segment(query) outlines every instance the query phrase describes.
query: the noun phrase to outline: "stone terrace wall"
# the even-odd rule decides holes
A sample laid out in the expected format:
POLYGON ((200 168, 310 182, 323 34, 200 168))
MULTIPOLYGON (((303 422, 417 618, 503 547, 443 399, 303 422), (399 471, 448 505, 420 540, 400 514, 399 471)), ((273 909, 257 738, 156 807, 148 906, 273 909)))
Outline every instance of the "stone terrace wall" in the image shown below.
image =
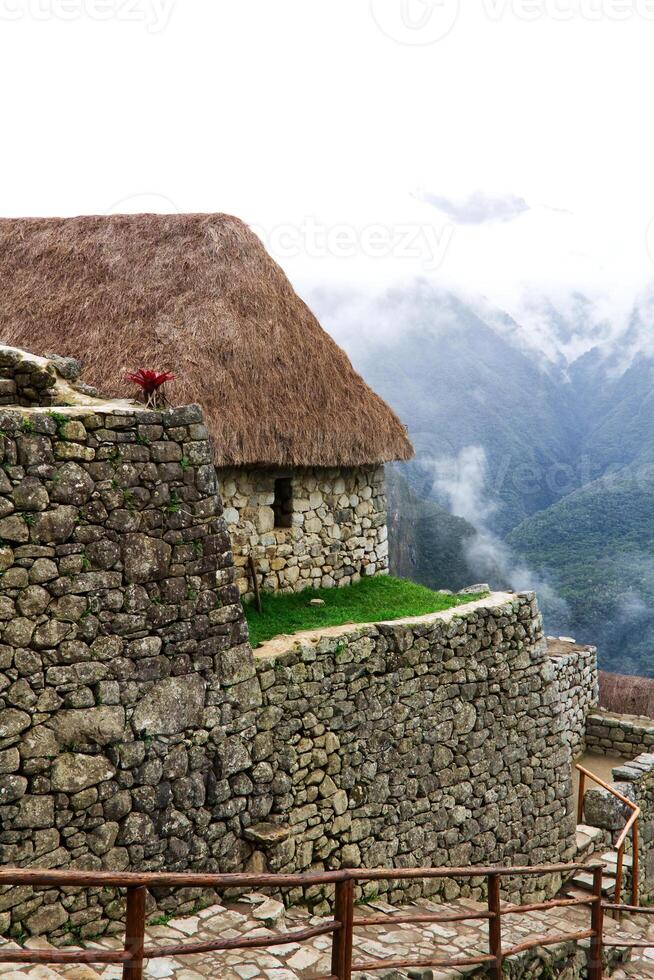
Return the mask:
MULTIPOLYGON (((315 641, 274 641, 255 662, 250 648, 206 430, 197 405, 159 412, 92 398, 79 385, 66 387, 61 370, 77 367, 49 359, 58 408, 0 409, 0 863, 9 865, 100 870, 300 870, 348 865, 545 861, 563 859, 574 844, 568 745, 555 667, 548 658, 534 595, 500 596, 412 622, 343 628, 315 641)), ((310 570, 325 559, 323 532, 333 541, 333 582, 354 578, 351 568, 385 569, 382 471, 352 472, 352 486, 335 471, 320 486, 304 481, 309 510, 298 509, 298 554, 288 556, 303 582, 319 581, 310 570), (352 527, 345 551, 334 528, 352 527)), ((122 927, 123 905, 112 892, 18 888, 0 890, 0 931, 84 939, 122 927)), ((191 908, 198 893, 152 896, 150 908, 191 908)), ((540 895, 554 884, 536 880, 525 885, 540 895)), ((444 894, 454 895, 459 887, 448 881, 444 894)), ((324 908, 318 892, 308 900, 324 908)))
POLYGON ((548 637, 548 655, 551 659, 559 689, 564 717, 573 759, 583 754, 587 746, 586 739, 587 715, 597 707, 599 697, 597 661, 597 651, 595 647, 578 645, 572 641, 548 637))
POLYGON ((222 469, 218 471, 220 492, 225 508, 225 516, 232 541, 239 588, 244 595, 250 596, 252 587, 247 565, 251 553, 261 576, 263 589, 270 591, 300 591, 306 588, 332 587, 358 581, 362 576, 388 572, 388 553, 384 467, 374 466, 342 469, 299 468, 291 472, 266 469, 222 469), (291 528, 275 528, 273 507, 275 477, 291 475, 292 479, 291 528))
MULTIPOLYGON (((499 595, 457 610, 402 623, 340 628, 320 637, 296 642, 279 638, 254 653, 265 702, 251 750, 260 781, 268 784, 272 818, 279 827, 267 851, 271 871, 291 871, 318 867, 456 865, 476 863, 541 863, 571 857, 575 824, 571 803, 570 749, 564 733, 565 721, 553 664, 548 658, 535 596, 530 593, 515 596, 499 595)), ((536 879, 523 882, 526 894, 541 894, 554 884, 536 879)), ((458 884, 436 884, 449 898, 459 893, 458 884)), ((410 896, 425 892, 418 883, 406 888, 410 896)), ((386 883, 375 884, 375 890, 386 891, 386 883)))
POLYGON ((638 716, 618 714, 598 709, 589 713, 586 722, 586 742, 589 750, 608 755, 617 755, 631 760, 641 753, 652 753, 654 749, 654 720, 638 716))
POLYGON ((50 405, 54 399, 54 391, 57 381, 57 374, 54 365, 43 359, 9 347, 0 347, 0 405, 50 405))
MULTIPOLYGON (((48 868, 208 870, 242 869, 253 848, 242 839, 243 823, 262 817, 254 789, 245 774, 228 783, 220 759, 239 754, 241 731, 254 735, 252 709, 261 701, 233 572, 230 548, 201 410, 195 406, 156 412, 108 406, 0 412, 0 863, 48 868)), ((60 893, 19 887, 0 892, 0 931, 96 936, 124 911, 111 892, 60 893)))
MULTIPOLYGON (((639 904, 650 904, 654 896, 654 754, 641 753, 624 764, 613 768, 612 773, 614 787, 641 808, 639 819, 639 904)), ((606 832, 607 839, 615 844, 632 812, 606 790, 596 786, 591 782, 586 790, 584 798, 584 819, 587 824, 600 828, 606 832)), ((622 901, 630 901, 631 871, 631 862, 627 862, 624 869, 622 901)), ((632 853, 631 834, 627 840, 627 852, 632 853)))
MULTIPOLYGON (((624 787, 625 794, 642 808, 639 820, 639 904, 650 904, 654 897, 654 755, 650 753, 642 753, 627 763, 613 769, 612 774, 617 786, 624 787)), ((623 894, 623 901, 630 901, 628 894, 623 894)), ((625 885, 626 887, 631 877, 629 873, 625 885)), ((630 837, 628 849, 632 846, 630 837)), ((622 827, 625 822, 623 813, 622 827)))

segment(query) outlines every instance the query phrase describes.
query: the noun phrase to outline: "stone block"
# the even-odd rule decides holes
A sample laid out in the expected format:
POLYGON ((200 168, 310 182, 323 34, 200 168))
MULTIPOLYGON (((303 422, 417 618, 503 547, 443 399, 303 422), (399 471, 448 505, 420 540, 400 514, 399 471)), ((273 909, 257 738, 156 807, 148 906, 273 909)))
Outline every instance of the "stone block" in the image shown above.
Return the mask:
MULTIPOLYGON (((631 814, 630 808, 619 800, 608 791, 597 786, 587 790, 584 797, 584 812, 585 822, 592 826, 614 831, 622 829, 631 814)), ((613 784, 626 797, 636 802, 634 788, 631 783, 618 783, 613 784)))
POLYGON ((55 818, 54 801, 53 796, 35 796, 31 795, 22 797, 19 804, 18 814, 13 821, 13 827, 17 829, 36 829, 53 827, 55 818))
POLYGON ((29 528, 22 516, 12 514, 11 516, 5 517, 0 520, 0 538, 13 543, 21 543, 29 540, 29 528))
MULTIPOLYGON (((62 505, 37 515, 31 528, 31 540, 37 544, 60 544, 68 541, 74 530, 78 520, 78 513, 77 508, 73 506, 62 505)), ((0 536, 4 536, 2 532, 0 526, 0 536)))
POLYGON ((49 724, 59 747, 106 746, 119 741, 125 737, 125 709, 121 706, 101 706, 76 710, 63 710, 54 715, 49 724))
POLYGON ((113 765, 104 756, 87 755, 76 753, 65 753, 55 759, 52 767, 51 778, 52 788, 57 792, 76 793, 91 786, 95 786, 113 777, 116 771, 113 765))
POLYGON ((151 735, 172 735, 200 726, 205 700, 205 682, 198 674, 182 677, 170 677, 156 684, 136 705, 132 719, 133 730, 151 735))
POLYGON ((160 539, 139 533, 128 533, 121 538, 121 549, 126 581, 133 583, 143 583, 161 580, 168 576, 172 552, 170 545, 160 539))

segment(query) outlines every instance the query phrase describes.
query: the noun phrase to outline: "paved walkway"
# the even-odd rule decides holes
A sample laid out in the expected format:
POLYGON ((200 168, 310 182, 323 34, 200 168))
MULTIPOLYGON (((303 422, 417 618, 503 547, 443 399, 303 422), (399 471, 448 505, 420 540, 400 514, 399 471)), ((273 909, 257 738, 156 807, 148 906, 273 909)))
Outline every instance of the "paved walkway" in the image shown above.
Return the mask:
MULTIPOLYGON (((319 936, 300 945, 272 946, 265 950, 236 951, 152 960, 146 966, 145 977, 161 980, 204 980, 219 977, 223 980, 304 980, 330 972, 331 936, 319 936)), ((354 961, 395 958, 475 955, 487 952, 487 924, 481 922, 419 925, 393 924, 392 915, 400 911, 378 901, 356 909, 356 916, 370 915, 372 910, 390 914, 387 926, 355 929, 354 961)), ((227 939, 256 934, 272 936, 316 924, 320 921, 298 907, 284 911, 279 903, 262 895, 251 895, 249 901, 228 907, 213 906, 194 916, 170 920, 167 924, 147 927, 147 942, 152 945, 199 941, 219 937, 227 939)), ((588 929, 589 916, 587 910, 574 908, 542 911, 503 919, 503 939, 506 947, 546 934, 588 929)), ((52 980, 59 977, 75 980, 120 980, 121 967, 16 967, 0 964, 0 977, 21 980, 52 980)), ((549 951, 525 954, 527 963, 550 962, 551 976, 565 975, 579 951, 569 944, 549 951)), ((468 899, 439 905, 426 900, 407 907, 403 911, 447 912, 480 911, 486 907, 468 899)), ((619 968, 611 974, 617 978, 654 978, 654 951, 640 956, 629 967, 619 968)), ((626 920, 620 925, 607 919, 606 937, 642 938, 646 924, 626 920)), ((462 970, 413 971, 411 976, 440 979, 472 975, 476 967, 462 970)), ((104 948, 120 948, 120 941, 108 939, 96 944, 104 948)), ((387 970, 369 976, 397 978, 403 974, 387 970)), ((27 944, 36 947, 45 943, 32 940, 27 944)), ((654 937, 653 920, 648 929, 654 937)))

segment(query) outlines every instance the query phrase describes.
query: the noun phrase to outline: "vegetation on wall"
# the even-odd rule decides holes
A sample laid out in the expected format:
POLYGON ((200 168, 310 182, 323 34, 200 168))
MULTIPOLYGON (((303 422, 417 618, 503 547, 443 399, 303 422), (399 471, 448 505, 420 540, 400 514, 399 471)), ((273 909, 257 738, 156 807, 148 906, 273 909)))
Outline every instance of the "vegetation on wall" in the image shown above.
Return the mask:
POLYGON ((344 588, 312 590, 301 593, 286 593, 266 594, 262 596, 263 611, 260 615, 251 603, 246 604, 245 611, 253 647, 278 635, 351 623, 369 623, 423 615, 461 605, 481 597, 480 595, 449 595, 432 591, 415 583, 387 576, 377 576, 364 579, 353 585, 344 588), (325 605, 310 605, 312 600, 321 600, 325 605))

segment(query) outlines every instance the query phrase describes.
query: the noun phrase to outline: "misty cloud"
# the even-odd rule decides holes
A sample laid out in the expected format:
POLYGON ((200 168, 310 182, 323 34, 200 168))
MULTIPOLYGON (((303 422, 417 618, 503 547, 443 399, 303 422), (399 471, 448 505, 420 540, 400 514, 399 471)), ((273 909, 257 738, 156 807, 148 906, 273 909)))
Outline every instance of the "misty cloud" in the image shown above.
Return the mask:
POLYGON ((474 526, 478 526, 486 521, 497 508, 496 503, 489 498, 485 491, 487 476, 487 462, 485 450, 480 446, 466 446, 456 456, 440 458, 436 463, 434 485, 437 491, 447 499, 452 513, 464 518, 474 526))
POLYGON ((516 558, 510 547, 487 527, 487 522, 498 506, 487 493, 488 466, 484 447, 472 445, 465 447, 455 456, 442 457, 434 462, 434 490, 445 499, 452 514, 463 517, 475 527, 477 533, 463 543, 466 561, 479 581, 497 582, 508 581, 515 591, 532 590, 538 592, 540 605, 546 619, 555 623, 557 632, 567 629, 569 610, 567 604, 544 577, 516 558))
POLYGON ((490 222, 509 222, 531 209, 524 198, 511 194, 489 194, 479 191, 473 193, 462 199, 455 199, 426 192, 420 195, 420 199, 438 209, 446 215, 453 221, 460 224, 478 225, 490 222))

